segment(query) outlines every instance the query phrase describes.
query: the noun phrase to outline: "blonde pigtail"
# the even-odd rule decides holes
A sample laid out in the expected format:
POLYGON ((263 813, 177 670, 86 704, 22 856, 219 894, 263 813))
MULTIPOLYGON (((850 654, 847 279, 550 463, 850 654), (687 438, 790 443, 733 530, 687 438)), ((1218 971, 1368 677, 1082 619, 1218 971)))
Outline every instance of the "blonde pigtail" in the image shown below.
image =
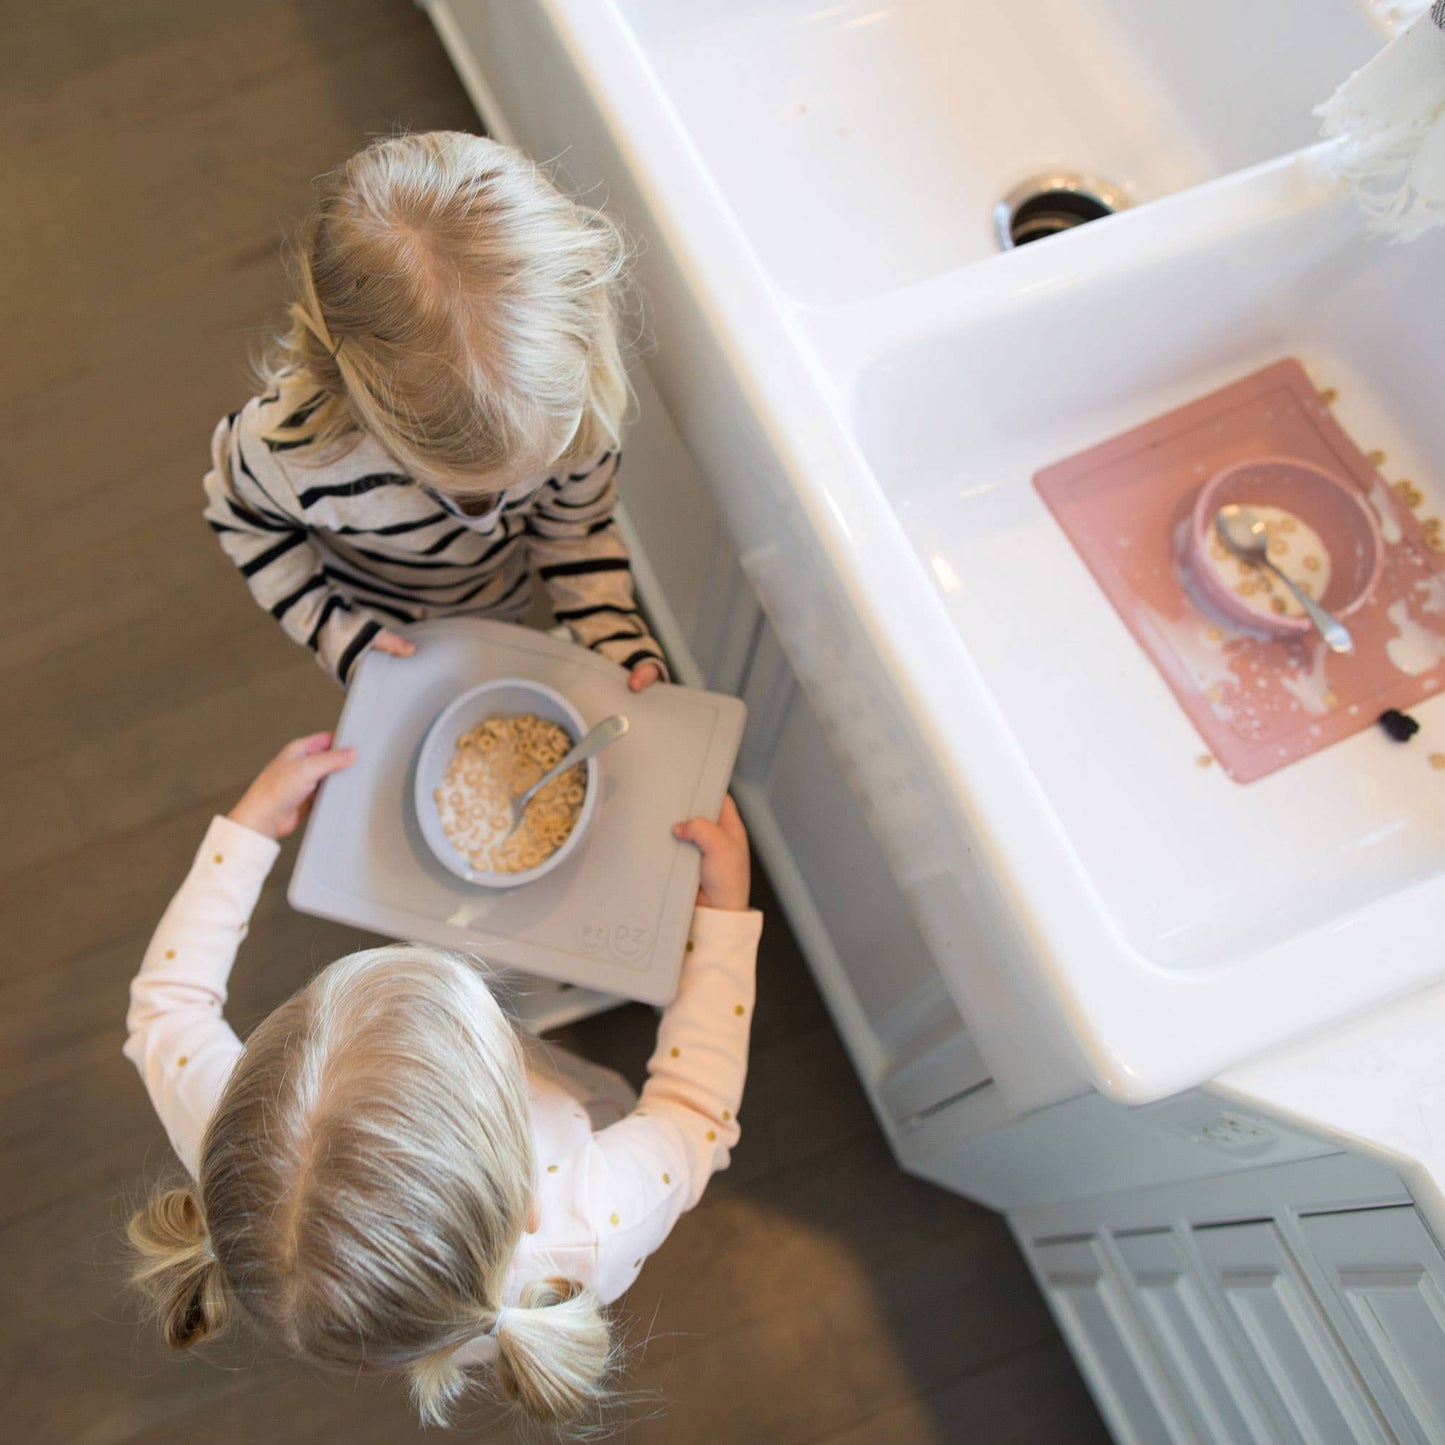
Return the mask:
POLYGON ((594 1293, 571 1280, 536 1280, 524 1288, 520 1303, 478 1313, 476 1334, 491 1336, 496 1350, 489 1362, 462 1363, 476 1336, 459 1346, 449 1346, 413 1363, 408 1370, 413 1403, 424 1425, 451 1425, 456 1407, 471 1386, 497 1390, 528 1417, 540 1423, 561 1426, 576 1425, 589 1416, 596 1418, 610 1398, 609 1382, 615 1370, 615 1350, 608 1321, 594 1293))
POLYGON ((567 1423, 600 1406, 606 1398, 614 1353, 609 1324, 594 1292, 568 1280, 536 1280, 524 1287, 518 1306, 507 1308, 495 1335, 498 1348, 496 1367, 499 1386, 532 1418, 549 1423, 567 1423))
POLYGON ((158 1195, 132 1217, 126 1231, 136 1256, 131 1280, 150 1303, 158 1319, 165 1342, 174 1348, 187 1349, 221 1333, 230 1320, 231 1308, 222 1272, 210 1244, 200 1203, 190 1188, 177 1188, 158 1195))
POLYGON ((449 1346, 414 1362, 407 1370, 412 1403, 423 1426, 447 1426, 451 1423, 454 1409, 469 1386, 469 1369, 457 1362, 458 1348, 449 1346))

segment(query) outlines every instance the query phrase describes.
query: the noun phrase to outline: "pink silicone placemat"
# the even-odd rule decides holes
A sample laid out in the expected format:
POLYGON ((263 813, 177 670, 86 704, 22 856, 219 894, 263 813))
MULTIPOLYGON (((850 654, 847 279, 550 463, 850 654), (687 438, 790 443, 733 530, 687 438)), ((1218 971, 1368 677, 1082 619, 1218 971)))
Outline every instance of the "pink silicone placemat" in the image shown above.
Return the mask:
POLYGON ((1336 421, 1297 360, 1289 358, 1035 474, 1036 487, 1117 611, 1157 667, 1227 775, 1241 784, 1253 781, 1373 724, 1385 708, 1408 709, 1445 685, 1445 559, 1432 549, 1425 529, 1336 421), (1380 581, 1372 598, 1349 620, 1356 647, 1352 655, 1332 654, 1318 638, 1264 642, 1241 634, 1200 610, 1185 591, 1176 569, 1177 543, 1200 486, 1223 466, 1265 455, 1294 456, 1325 468, 1357 485, 1374 506, 1385 545, 1380 581))

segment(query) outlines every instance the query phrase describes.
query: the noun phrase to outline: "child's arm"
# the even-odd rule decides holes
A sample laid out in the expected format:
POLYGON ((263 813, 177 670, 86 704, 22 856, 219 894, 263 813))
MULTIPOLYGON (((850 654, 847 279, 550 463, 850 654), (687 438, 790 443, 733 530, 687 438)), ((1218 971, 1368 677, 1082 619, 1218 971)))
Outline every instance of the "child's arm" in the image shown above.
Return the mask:
POLYGON ((244 411, 219 423, 212 438, 212 467, 203 480, 206 494, 205 520, 217 535, 223 550, 240 571, 257 603, 274 617, 293 640, 311 649, 325 668, 345 684, 357 659, 370 644, 394 653, 412 650, 371 612, 347 600, 328 579, 304 521, 293 511, 294 495, 263 442, 243 438, 244 411))
POLYGON ((197 1172, 204 1129, 243 1046, 222 1016, 230 971, 261 888, 278 852, 277 840, 295 830, 323 776, 349 765, 355 755, 351 749, 329 751, 331 737, 323 733, 291 742, 259 776, 228 816, 214 818, 185 882, 167 908, 132 985, 124 1053, 139 1069, 155 1108, 179 1157, 194 1177, 197 1172))
POLYGON ((636 687, 644 669, 663 679, 667 674, 662 652, 636 605, 627 546, 613 517, 617 496, 617 453, 606 453, 593 465, 554 477, 542 487, 524 516, 532 565, 545 586, 557 621, 565 623, 577 641, 628 669, 636 687))
POLYGON ((726 1167, 739 1135, 738 1115, 747 1068, 749 1035, 755 995, 756 954, 762 914, 748 908, 748 857, 746 836, 732 800, 728 798, 718 824, 697 818, 675 830, 680 838, 695 843, 703 853, 702 880, 677 995, 664 1012, 645 1084, 635 1112, 594 1137, 597 1156, 585 1176, 586 1206, 596 1227, 599 1242, 596 1287, 604 1302, 619 1296, 635 1278, 642 1260, 662 1245, 681 1213, 697 1204, 712 1173, 726 1167))

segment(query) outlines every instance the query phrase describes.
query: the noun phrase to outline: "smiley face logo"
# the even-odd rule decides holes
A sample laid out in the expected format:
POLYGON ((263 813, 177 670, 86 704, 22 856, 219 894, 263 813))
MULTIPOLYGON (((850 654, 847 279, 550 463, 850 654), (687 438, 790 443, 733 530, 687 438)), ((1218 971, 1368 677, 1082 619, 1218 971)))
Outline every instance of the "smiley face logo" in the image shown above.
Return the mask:
POLYGON ((646 950, 649 940, 648 930, 639 926, 630 924, 616 924, 612 931, 612 950, 619 957, 626 960, 638 959, 646 950))

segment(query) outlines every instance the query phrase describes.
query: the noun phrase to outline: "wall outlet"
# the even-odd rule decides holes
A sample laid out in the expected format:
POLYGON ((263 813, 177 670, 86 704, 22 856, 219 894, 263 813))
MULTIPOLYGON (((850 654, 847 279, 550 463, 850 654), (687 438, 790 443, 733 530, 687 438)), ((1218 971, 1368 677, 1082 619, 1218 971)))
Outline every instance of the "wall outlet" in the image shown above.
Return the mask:
POLYGON ((1230 1112, 1222 1112, 1178 1123, 1174 1127, 1192 1142, 1213 1150, 1237 1156, 1252 1156, 1269 1152, 1279 1140, 1279 1136, 1266 1125, 1245 1116, 1230 1112))

